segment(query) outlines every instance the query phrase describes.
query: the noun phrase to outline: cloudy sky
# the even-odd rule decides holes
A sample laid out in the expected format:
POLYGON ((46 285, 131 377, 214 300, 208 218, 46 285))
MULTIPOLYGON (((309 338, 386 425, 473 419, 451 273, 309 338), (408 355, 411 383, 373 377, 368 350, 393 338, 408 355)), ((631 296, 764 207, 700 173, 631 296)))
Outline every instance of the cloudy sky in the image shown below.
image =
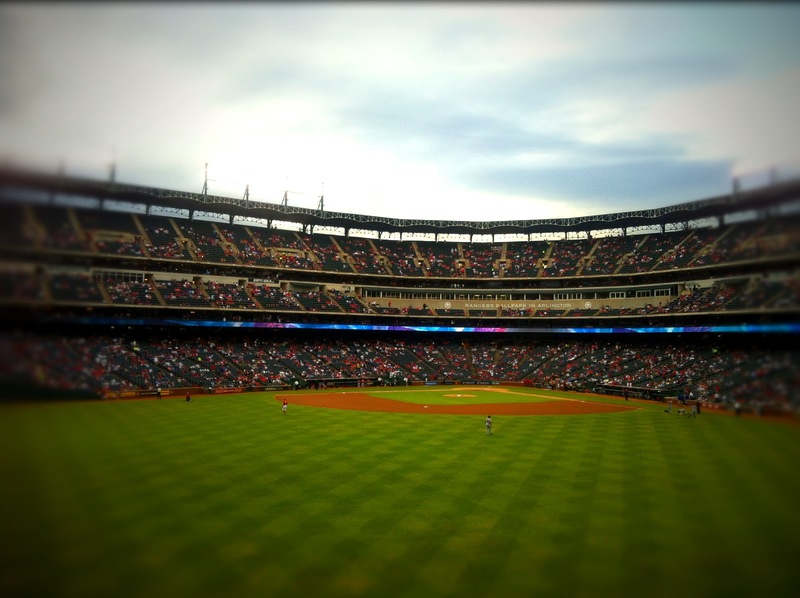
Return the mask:
POLYGON ((322 194, 326 210, 391 217, 468 220, 472 221, 564 217, 657 207, 728 193, 736 176, 746 185, 766 182, 771 168, 780 176, 794 175, 800 162, 800 5, 789 3, 466 3, 342 2, 314 3, 111 3, 0 3, 0 159, 56 171, 62 162, 67 173, 106 179, 114 162, 117 181, 200 192, 208 163, 209 193, 241 198, 249 183, 251 199, 279 203, 287 189, 291 205, 316 208, 322 194))

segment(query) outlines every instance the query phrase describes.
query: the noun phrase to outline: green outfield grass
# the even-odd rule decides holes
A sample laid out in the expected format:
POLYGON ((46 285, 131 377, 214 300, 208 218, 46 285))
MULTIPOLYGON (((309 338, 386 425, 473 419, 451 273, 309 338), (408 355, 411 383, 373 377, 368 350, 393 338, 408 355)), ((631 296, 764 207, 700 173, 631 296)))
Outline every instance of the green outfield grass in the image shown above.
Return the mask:
MULTIPOLYGON (((372 413, 291 405, 286 416, 271 393, 160 400, 0 405, 1 520, 3 537, 0 559, 2 596, 281 596, 425 596, 586 596, 675 597, 790 596, 800 585, 797 555, 800 548, 800 427, 706 412, 695 420, 664 413, 660 404, 638 403, 642 409, 601 415, 495 417, 494 437, 485 436, 482 416, 372 413)), ((481 391, 480 401, 508 402, 525 398, 503 393, 490 398, 481 391)), ((394 391, 375 393, 397 400, 403 395, 394 391)))

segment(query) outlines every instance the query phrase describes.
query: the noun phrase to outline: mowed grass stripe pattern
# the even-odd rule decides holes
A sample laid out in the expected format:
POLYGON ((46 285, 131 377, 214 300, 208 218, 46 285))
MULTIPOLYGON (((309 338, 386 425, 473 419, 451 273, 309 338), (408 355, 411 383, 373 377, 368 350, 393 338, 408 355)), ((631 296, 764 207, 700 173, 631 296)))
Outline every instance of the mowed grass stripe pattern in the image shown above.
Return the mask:
POLYGON ((496 417, 494 437, 485 436, 482 419, 474 416, 393 414, 310 408, 292 404, 286 416, 270 393, 155 401, 0 406, 0 440, 2 471, 2 595, 104 596, 202 595, 363 596, 643 596, 788 595, 800 581, 794 562, 800 536, 798 464, 800 457, 800 428, 706 413, 694 420, 665 414, 656 403, 635 411, 599 415, 496 417))

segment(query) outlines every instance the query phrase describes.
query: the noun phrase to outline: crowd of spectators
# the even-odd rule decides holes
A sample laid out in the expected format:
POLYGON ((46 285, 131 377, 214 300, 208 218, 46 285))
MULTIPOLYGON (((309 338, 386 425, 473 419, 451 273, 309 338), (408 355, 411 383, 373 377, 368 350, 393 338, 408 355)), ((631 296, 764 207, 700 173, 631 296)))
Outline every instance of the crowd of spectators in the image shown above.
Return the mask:
POLYGON ((592 275, 613 274, 624 262, 624 258, 634 250, 637 244, 641 242, 642 238, 633 236, 617 236, 601 238, 595 245, 592 252, 590 252, 590 257, 585 263, 579 274, 592 275))
POLYGON ((246 288, 248 292, 258 303, 264 309, 288 310, 293 311, 301 310, 302 306, 292 292, 283 290, 278 287, 265 284, 247 283, 246 288))
POLYGON ((267 229, 259 227, 250 227, 251 236, 263 247, 268 248, 284 248, 298 250, 306 250, 305 245, 296 232, 277 229, 267 229))
POLYGON ((369 239, 348 237, 342 237, 337 241, 343 251, 350 256, 352 266, 357 272, 367 274, 388 274, 385 265, 386 258, 374 250, 369 239))
POLYGON ((179 228, 184 237, 192 243, 196 260, 201 262, 238 263, 235 248, 222 237, 210 222, 200 221, 180 222, 179 228))
POLYGON ((550 245, 544 241, 534 241, 529 243, 517 242, 511 242, 507 244, 506 253, 509 262, 506 271, 508 276, 514 278, 532 278, 538 275, 540 266, 540 262, 545 256, 550 245))
POLYGON ((463 260, 456 244, 424 241, 417 241, 413 244, 417 247, 417 253, 423 260, 423 268, 427 276, 440 277, 462 277, 466 274, 463 260))
POLYGON ((242 264, 248 265, 269 266, 275 266, 276 262, 274 258, 271 254, 268 248, 264 248, 257 243, 254 239, 243 238, 236 243, 239 250, 239 258, 242 264))
POLYGON ((541 272, 541 276, 548 277, 554 277, 575 276, 582 263, 582 259, 589 253, 591 246, 591 242, 587 240, 563 240, 551 243, 549 257, 541 272))
POLYGON ((414 384, 432 381, 525 382, 538 387, 594 392, 601 384, 693 395, 709 402, 727 403, 736 400, 749 405, 794 411, 800 408, 800 350, 729 346, 715 343, 697 344, 556 340, 538 341, 462 340, 445 337, 417 339, 360 337, 349 339, 321 336, 315 339, 290 337, 219 339, 200 336, 122 338, 102 334, 61 336, 18 332, 0 339, 0 347, 9 358, 0 363, 0 376, 55 388, 98 391, 201 386, 205 388, 247 388, 262 385, 344 379, 402 379, 414 384))
POLYGON ((246 289, 234 283, 224 283, 211 280, 205 283, 206 293, 213 306, 218 308, 255 309, 259 309, 253 298, 247 293, 246 289))
POLYGON ((293 294, 297 300, 303 307, 306 311, 315 312, 341 312, 342 308, 326 293, 314 291, 303 292, 295 291, 293 294))
POLYGON ((669 232, 549 241, 538 240, 483 244, 461 242, 374 240, 322 234, 309 234, 242 224, 227 224, 174 217, 109 212, 75 207, 38 205, 29 210, 9 209, 9 217, 17 222, 5 239, 22 245, 33 244, 46 249, 122 255, 141 258, 153 257, 172 260, 193 259, 200 262, 278 267, 290 269, 422 277, 463 278, 548 278, 654 272, 779 256, 800 251, 797 217, 791 217, 669 232))
POLYGON ((462 244, 462 252, 467 264, 465 272, 467 277, 476 278, 496 278, 500 276, 501 267, 500 264, 503 257, 503 246, 495 244, 482 245, 470 243, 468 244, 462 244))
POLYGON ((364 304, 361 300, 336 289, 330 289, 328 292, 329 297, 344 311, 348 313, 372 313, 368 306, 364 304))
POLYGON ((397 276, 425 276, 425 272, 419 264, 420 260, 417 256, 411 243, 405 243, 398 241, 378 239, 374 241, 376 247, 379 253, 389 259, 390 272, 397 276))
POLYGON ((155 283, 158 291, 166 303, 171 306, 196 307, 212 307, 211 303, 208 298, 198 287, 195 282, 187 279, 173 279, 171 280, 157 280, 155 283))
MULTIPOLYGON (((457 309, 415 305, 398 307, 363 301, 357 296, 337 290, 303 291, 281 289, 274 271, 263 276, 269 282, 231 284, 208 276, 179 271, 185 260, 218 263, 222 274, 233 264, 274 266, 287 269, 418 277, 469 278, 594 276, 706 267, 800 253, 797 217, 644 235, 484 244, 349 238, 149 215, 111 213, 49 205, 9 210, 9 218, 0 224, 3 244, 43 250, 42 254, 55 257, 23 269, 6 268, 0 276, 1 301, 21 303, 78 303, 94 309, 98 303, 138 306, 200 307, 209 310, 228 309, 387 314, 412 316, 545 318, 710 313, 728 310, 798 309, 800 286, 796 276, 764 279, 753 273, 747 281, 688 287, 676 298, 633 308, 602 305, 577 309, 488 308, 457 309), (148 256, 177 262, 173 280, 114 280, 92 272, 102 263, 124 264, 128 271, 148 256), (61 263, 59 257, 78 253, 103 254, 102 260, 61 263)), ((45 386, 94 391, 184 387, 234 388, 287 383, 294 380, 393 379, 421 383, 435 380, 526 381, 541 387, 589 390, 607 384, 658 391, 690 392, 704 400, 797 409, 800 384, 799 354, 793 350, 612 342, 518 341, 390 338, 345 340, 320 338, 210 340, 206 337, 171 337, 164 331, 155 337, 124 338, 100 333, 62 336, 20 333, 0 338, 0 346, 10 358, 0 365, 0 374, 45 386)), ((556 287, 559 281, 549 280, 542 283, 556 287)))
POLYGON ((746 280, 736 280, 709 286, 689 285, 669 301, 654 300, 638 307, 610 307, 601 300, 566 309, 498 304, 484 307, 461 308, 433 306, 427 304, 393 307, 373 300, 363 301, 353 294, 345 293, 333 286, 321 291, 282 290, 273 285, 249 282, 242 285, 218 281, 212 276, 188 278, 175 277, 170 280, 159 279, 153 283, 133 284, 97 279, 89 270, 55 268, 39 274, 33 269, 12 268, 0 274, 0 281, 8 289, 0 300, 22 303, 31 302, 110 303, 135 306, 154 305, 232 308, 244 310, 274 310, 337 311, 352 314, 388 314, 420 316, 491 318, 497 317, 512 318, 596 317, 637 316, 726 312, 746 310, 778 310, 797 309, 800 304, 800 280, 790 275, 768 277, 754 276, 746 280))
POLYGON ((172 231, 159 220, 149 220, 146 227, 147 239, 145 242, 145 248, 148 254, 152 257, 173 260, 180 260, 188 258, 189 256, 183 244, 174 230, 172 231))
POLYGON ((332 272, 353 272, 349 262, 341 251, 338 245, 331 235, 314 235, 302 234, 300 236, 311 254, 316 256, 317 262, 316 268, 322 270, 332 272))
POLYGON ((160 302, 154 290, 149 281, 116 281, 111 280, 103 282, 111 300, 115 303, 130 305, 159 305, 160 302))
POLYGON ((145 257, 145 250, 141 238, 137 238, 124 240, 111 240, 99 239, 94 241, 94 245, 99 253, 108 254, 126 255, 140 257, 145 257))

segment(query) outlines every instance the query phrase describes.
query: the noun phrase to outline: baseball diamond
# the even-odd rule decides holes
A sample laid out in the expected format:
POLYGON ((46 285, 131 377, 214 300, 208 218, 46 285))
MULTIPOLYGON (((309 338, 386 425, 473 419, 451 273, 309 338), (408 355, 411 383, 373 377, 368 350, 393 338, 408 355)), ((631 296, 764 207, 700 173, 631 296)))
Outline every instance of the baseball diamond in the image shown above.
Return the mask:
MULTIPOLYGON (((520 403, 500 403, 482 404, 462 403, 450 405, 432 404, 426 406, 409 402, 373 396, 367 392, 352 391, 333 394, 328 393, 318 394, 314 393, 290 394, 291 402, 300 405, 337 409, 384 412, 464 415, 475 415, 484 413, 488 410, 500 415, 573 415, 607 413, 636 409, 636 407, 595 402, 588 400, 565 399, 553 397, 546 402, 520 403)), ((462 398, 469 395, 446 394, 443 396, 462 398)), ((276 400, 282 400, 282 395, 276 395, 276 400)), ((498 392, 503 392, 499 389, 489 389, 498 392)))

